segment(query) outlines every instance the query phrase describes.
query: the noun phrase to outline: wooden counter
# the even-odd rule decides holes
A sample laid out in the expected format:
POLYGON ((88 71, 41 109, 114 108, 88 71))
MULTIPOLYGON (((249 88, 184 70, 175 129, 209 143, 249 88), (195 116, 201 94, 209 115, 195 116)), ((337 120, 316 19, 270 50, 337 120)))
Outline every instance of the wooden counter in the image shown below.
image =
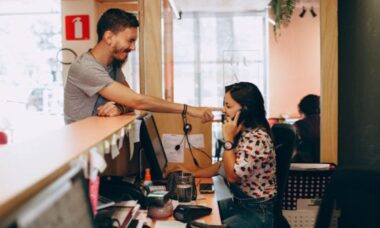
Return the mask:
POLYGON ((89 149, 130 123, 135 120, 136 115, 126 115, 115 117, 91 117, 66 126, 49 134, 32 141, 21 144, 10 145, 0 147, 0 222, 9 214, 65 172, 69 167, 71 163, 82 155, 87 153, 89 149))
POLYGON ((205 217, 200 218, 200 220, 204 221, 204 223, 215 225, 219 225, 221 224, 221 220, 217 199, 215 193, 211 194, 201 194, 199 191, 199 184, 202 183, 213 183, 213 180, 210 178, 197 178, 197 185, 198 195, 202 195, 206 198, 205 199, 199 200, 196 201, 196 204, 207 206, 212 208, 212 213, 209 215, 205 217))

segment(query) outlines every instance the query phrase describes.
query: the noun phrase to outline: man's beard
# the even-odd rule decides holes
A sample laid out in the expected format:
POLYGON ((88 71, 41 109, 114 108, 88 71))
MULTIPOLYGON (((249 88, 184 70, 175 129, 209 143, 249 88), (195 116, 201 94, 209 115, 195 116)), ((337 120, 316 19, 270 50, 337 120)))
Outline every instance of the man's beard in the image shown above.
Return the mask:
MULTIPOLYGON (((131 50, 127 49, 128 50, 124 50, 122 53, 127 54, 127 57, 124 59, 122 59, 114 58, 113 61, 114 66, 120 67, 127 61, 128 57, 129 54, 131 50)), ((122 52, 120 51, 115 50, 114 53, 117 56, 118 53, 120 53, 122 52)))
POLYGON ((123 60, 115 59, 113 61, 113 65, 117 67, 121 67, 127 60, 129 58, 127 58, 123 60))

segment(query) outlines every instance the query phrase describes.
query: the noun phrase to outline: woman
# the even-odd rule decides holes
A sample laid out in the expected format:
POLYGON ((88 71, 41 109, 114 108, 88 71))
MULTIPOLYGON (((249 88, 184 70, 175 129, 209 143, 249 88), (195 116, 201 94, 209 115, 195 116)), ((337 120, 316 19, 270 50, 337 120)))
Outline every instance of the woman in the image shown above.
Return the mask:
POLYGON ((241 82, 226 87, 226 91, 224 99, 224 105, 225 121, 223 125, 223 134, 224 148, 223 161, 226 177, 230 185, 231 190, 234 196, 233 203, 227 212, 230 216, 222 222, 232 227, 273 227, 273 202, 277 193, 276 186, 276 167, 275 152, 270 133, 270 128, 266 118, 263 96, 259 90, 254 84, 246 82, 241 82))
MULTIPOLYGON (((233 227, 245 228, 250 227, 273 227, 273 202, 277 193, 276 186, 276 167, 275 152, 270 133, 270 128, 266 118, 263 96, 259 90, 254 84, 246 82, 240 82, 226 87, 224 99, 224 108, 225 120, 223 124, 223 145, 224 149, 223 160, 224 171, 234 197, 232 202, 223 213, 224 217, 223 223, 233 227)), ((215 175, 219 169, 220 163, 217 163, 210 167, 192 172, 197 177, 209 177, 215 175)))

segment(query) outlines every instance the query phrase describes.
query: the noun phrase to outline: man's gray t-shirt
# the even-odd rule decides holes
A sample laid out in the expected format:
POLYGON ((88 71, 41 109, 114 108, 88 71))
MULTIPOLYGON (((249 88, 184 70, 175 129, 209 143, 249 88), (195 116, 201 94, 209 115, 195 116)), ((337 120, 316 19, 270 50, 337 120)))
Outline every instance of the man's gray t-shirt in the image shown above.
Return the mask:
POLYGON ((96 102, 99 96, 98 92, 114 81, 111 76, 116 72, 116 81, 126 84, 124 75, 119 67, 115 70, 113 66, 105 66, 99 63, 92 55, 87 52, 81 55, 70 67, 64 91, 64 108, 65 122, 67 124, 86 118, 92 115, 96 102))

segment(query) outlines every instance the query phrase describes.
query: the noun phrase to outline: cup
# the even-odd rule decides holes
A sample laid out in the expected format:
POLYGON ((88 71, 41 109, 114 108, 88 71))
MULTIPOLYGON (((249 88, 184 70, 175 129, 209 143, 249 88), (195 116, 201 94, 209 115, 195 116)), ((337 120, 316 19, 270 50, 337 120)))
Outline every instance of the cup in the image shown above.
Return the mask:
POLYGON ((192 201, 192 197, 193 189, 192 190, 193 184, 193 179, 194 179, 191 173, 182 173, 176 177, 176 187, 177 199, 179 203, 187 203, 192 201))

